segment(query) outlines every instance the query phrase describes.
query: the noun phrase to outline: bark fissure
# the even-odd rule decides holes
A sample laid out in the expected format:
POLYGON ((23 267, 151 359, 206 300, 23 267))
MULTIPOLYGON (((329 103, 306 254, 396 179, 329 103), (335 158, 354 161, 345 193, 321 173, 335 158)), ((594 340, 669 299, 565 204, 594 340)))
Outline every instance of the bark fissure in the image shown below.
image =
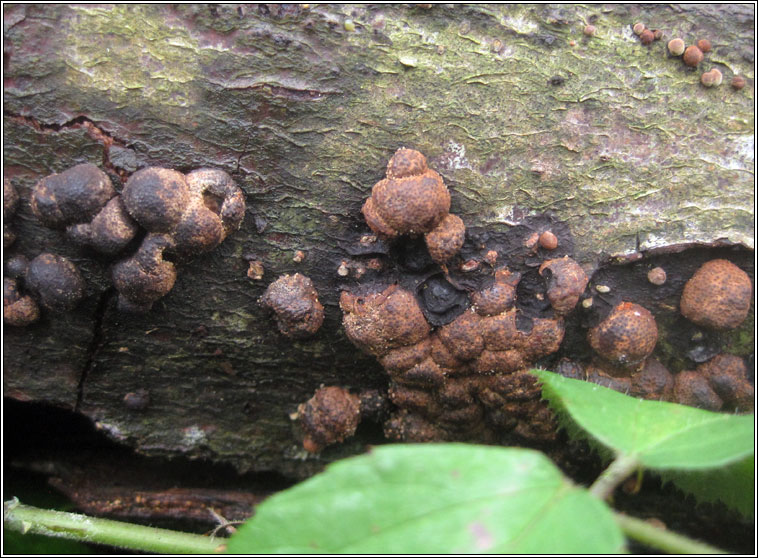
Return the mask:
POLYGON ((104 323, 109 304, 117 294, 115 288, 108 288, 100 294, 93 318, 93 334, 86 353, 86 359, 83 367, 81 371, 77 388, 77 397, 74 411, 79 413, 85 394, 85 385, 88 377, 91 371, 97 362, 97 354, 106 342, 104 334, 104 323))

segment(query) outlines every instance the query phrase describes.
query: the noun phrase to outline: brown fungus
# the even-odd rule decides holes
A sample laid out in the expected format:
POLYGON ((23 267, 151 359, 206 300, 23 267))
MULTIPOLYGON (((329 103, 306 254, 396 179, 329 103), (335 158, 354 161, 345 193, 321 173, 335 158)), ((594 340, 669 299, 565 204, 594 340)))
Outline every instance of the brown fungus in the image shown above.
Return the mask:
POLYGON ((674 385, 674 377, 658 360, 651 358, 647 358, 641 370, 634 372, 631 376, 631 384, 630 395, 644 399, 669 401, 672 397, 674 385))
POLYGON ((374 233, 385 238, 392 238, 405 234, 421 234, 429 232, 436 228, 448 214, 450 206, 450 195, 440 175, 427 167, 426 158, 419 152, 411 149, 401 148, 393 155, 388 164, 386 173, 388 177, 373 186, 371 197, 366 200, 362 210, 367 223, 374 233))
POLYGON ((164 252, 173 245, 169 236, 149 234, 143 241, 138 251, 131 257, 115 264, 112 271, 112 278, 115 288, 119 291, 118 304, 119 310, 126 312, 141 313, 149 311, 154 303, 165 295, 172 289, 176 279, 176 270, 173 263, 164 259, 164 252))
POLYGON ((539 267, 539 274, 547 278, 547 295, 552 307, 558 315, 566 315, 574 309, 588 282, 588 277, 578 263, 566 256, 559 259, 552 259, 545 262, 539 267))
POLYGON ((722 400, 709 384, 708 380, 701 374, 697 371, 685 370, 676 375, 673 395, 674 401, 681 404, 713 411, 718 411, 722 408, 723 404, 722 400))
POLYGON ((746 319, 751 303, 752 284, 749 276, 741 269, 727 260, 717 259, 704 263, 686 283, 680 301, 680 312, 689 320, 699 325, 717 330, 734 329, 746 319))
POLYGON ((35 301, 28 295, 23 295, 19 292, 18 285, 15 279, 6 277, 3 279, 4 287, 4 323, 11 326, 23 327, 35 322, 39 317, 39 309, 35 301))
POLYGON ((343 290, 340 299, 340 307, 343 312, 343 325, 348 338, 357 346, 366 352, 378 356, 386 355, 391 349, 412 345, 428 337, 430 328, 414 295, 410 292, 394 285, 387 288, 382 293, 374 293, 363 296, 355 295, 343 290))
POLYGON ((695 67, 705 58, 702 52, 696 45, 691 45, 685 49, 683 56, 683 60, 686 65, 691 67, 695 67))
POLYGON ((737 356, 728 354, 720 354, 697 367, 696 372, 706 379, 713 390, 721 399, 728 408, 743 412, 752 412, 754 408, 754 388, 748 379, 746 366, 743 359, 737 356))
POLYGON ((471 294, 471 299, 472 305, 476 312, 482 316, 493 316, 509 310, 514 304, 516 297, 516 287, 520 279, 520 274, 516 273, 512 273, 506 268, 500 268, 495 271, 494 281, 492 285, 471 294))
POLYGON ((296 338, 304 338, 315 334, 323 323, 324 315, 324 309, 318 299, 318 294, 311 280, 302 274, 297 273, 293 275, 283 275, 269 285, 259 302, 264 307, 274 312, 279 331, 287 337, 296 338))
POLYGON ((591 346, 601 357, 613 364, 623 367, 633 367, 639 364, 652 353, 657 342, 658 331, 655 319, 648 310, 637 304, 628 302, 622 302, 616 306, 602 322, 589 330, 588 339, 591 346))
POLYGON ((85 289, 85 282, 75 264, 63 257, 47 253, 43 253, 32 260, 29 264, 25 279, 25 287, 43 308, 55 312, 66 312, 74 309, 84 297, 85 289))
POLYGON ((448 214, 437 227, 425 234, 425 240, 430 255, 435 262, 442 264, 458 253, 463 245, 465 238, 465 226, 462 220, 457 216, 452 214, 448 214))
POLYGON ((359 397, 350 393, 345 389, 335 386, 319 388, 312 398, 298 407, 298 417, 305 434, 303 445, 307 452, 315 453, 320 451, 326 446, 343 441, 354 434, 361 418, 359 397))
POLYGON ((125 248, 137 234, 138 227, 128 214, 123 204, 121 196, 117 196, 109 200, 106 204, 89 223, 83 223, 70 226, 67 230, 67 235, 76 243, 90 246, 102 254, 116 254, 125 248))
POLYGON ((105 205, 116 193, 108 176, 94 165, 86 163, 75 166, 61 173, 50 175, 40 180, 31 191, 31 208, 36 217, 45 225, 52 228, 64 228, 70 224, 89 222, 105 205))

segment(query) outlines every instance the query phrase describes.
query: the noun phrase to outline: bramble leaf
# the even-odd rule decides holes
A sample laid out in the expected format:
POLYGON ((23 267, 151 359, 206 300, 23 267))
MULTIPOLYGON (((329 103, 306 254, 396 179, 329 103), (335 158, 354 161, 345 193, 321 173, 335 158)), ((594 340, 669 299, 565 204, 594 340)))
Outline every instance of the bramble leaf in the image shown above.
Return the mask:
POLYGON ((365 455, 334 463, 324 472, 286 491, 276 494, 259 506, 254 517, 241 527, 229 541, 228 551, 234 553, 612 553, 624 550, 624 539, 608 507, 584 489, 573 484, 541 453, 529 450, 458 444, 384 445, 365 455))

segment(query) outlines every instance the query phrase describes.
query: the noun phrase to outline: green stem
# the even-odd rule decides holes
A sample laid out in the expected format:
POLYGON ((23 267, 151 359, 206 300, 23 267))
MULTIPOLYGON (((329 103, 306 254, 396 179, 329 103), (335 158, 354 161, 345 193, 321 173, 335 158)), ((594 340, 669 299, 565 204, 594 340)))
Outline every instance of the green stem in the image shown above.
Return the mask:
POLYGON ((602 500, 605 500, 612 495, 614 489, 638 468, 640 464, 636 457, 632 455, 620 455, 610 464, 596 480, 589 489, 590 493, 602 500))
POLYGON ((16 499, 4 503, 4 528, 24 534, 30 533, 114 546, 153 553, 180 554, 208 554, 223 551, 223 542, 209 537, 149 527, 65 512, 46 510, 20 504, 16 499))
POLYGON ((727 552, 707 544, 696 541, 684 536, 653 525, 643 520, 627 516, 620 513, 614 513, 615 520, 622 530, 628 537, 651 547, 673 554, 726 554, 727 552))

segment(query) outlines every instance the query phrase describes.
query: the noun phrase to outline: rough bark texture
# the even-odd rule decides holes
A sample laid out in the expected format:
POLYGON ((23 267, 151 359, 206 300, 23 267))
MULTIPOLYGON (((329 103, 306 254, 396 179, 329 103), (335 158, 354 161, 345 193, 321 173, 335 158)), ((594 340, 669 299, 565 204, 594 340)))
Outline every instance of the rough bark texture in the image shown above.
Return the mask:
MULTIPOLYGON (((150 455, 184 455, 232 464, 240 471, 272 470, 302 478, 329 461, 362 450, 366 435, 312 457, 304 452, 289 415, 322 384, 359 388, 384 388, 387 379, 377 363, 359 354, 343 335, 338 301, 340 286, 356 284, 336 274, 341 262, 353 260, 347 248, 368 231, 359 211, 373 184, 383 176, 387 159, 401 145, 423 151, 452 191, 452 209, 468 225, 503 231, 529 216, 547 213, 566 224, 573 235, 574 257, 591 272, 617 255, 622 261, 665 247, 685 244, 754 246, 753 6, 415 6, 135 6, 8 5, 4 7, 4 171, 23 199, 12 224, 19 236, 8 254, 60 253, 79 264, 89 284, 85 302, 70 315, 50 315, 28 328, 4 328, 4 394, 17 399, 48 402, 84 413, 112 437, 150 455), (125 177, 145 165, 165 166, 185 172, 202 166, 227 170, 245 191, 248 209, 242 228, 213 252, 180 266, 176 286, 146 316, 130 317, 117 312, 106 259, 81 250, 36 221, 28 206, 30 190, 41 177, 83 162, 95 163, 111 175, 120 191, 125 177), (326 320, 315 339, 292 341, 281 336, 256 301, 279 274, 296 272, 310 276, 326 309, 326 320), (666 41, 675 36, 710 39, 714 46, 697 72, 666 53, 666 41), (637 20, 665 31, 664 40, 644 47, 630 29, 637 20), (720 67, 725 84, 708 90, 699 84, 700 71, 720 67), (124 395, 141 389, 148 391, 150 404, 139 412, 124 405, 124 395), (246 276, 249 255, 264 263, 263 281, 246 276), (736 73, 747 77, 748 86, 738 92, 727 85, 736 73), (590 21, 598 28, 594 38, 581 33, 590 21), (306 253, 302 263, 292 261, 297 249, 306 253)), ((694 258, 681 257, 682 268, 665 302, 674 309, 655 308, 662 332, 676 326, 677 288, 711 252, 702 249, 694 258)), ((719 340, 733 352, 748 357, 752 351, 753 310, 742 328, 719 340)), ((686 367, 673 342, 660 342, 661 358, 686 367)), ((646 270, 629 273, 610 268, 632 289, 646 270)), ((753 278, 752 255, 746 250, 733 255, 753 278)))

